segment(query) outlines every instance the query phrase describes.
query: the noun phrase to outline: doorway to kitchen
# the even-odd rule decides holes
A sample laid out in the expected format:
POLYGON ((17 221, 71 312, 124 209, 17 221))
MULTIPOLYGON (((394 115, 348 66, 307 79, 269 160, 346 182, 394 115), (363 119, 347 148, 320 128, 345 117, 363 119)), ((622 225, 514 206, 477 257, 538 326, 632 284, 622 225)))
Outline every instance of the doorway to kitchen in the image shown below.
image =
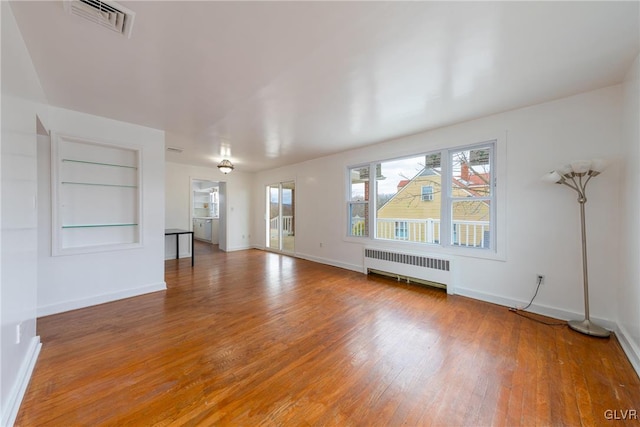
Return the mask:
POLYGON ((266 210, 268 211, 266 228, 267 232, 266 239, 266 245, 268 249, 289 253, 294 253, 295 247, 295 182, 290 181, 267 185, 266 194, 267 203, 266 210))
POLYGON ((194 235, 194 239, 215 245, 219 244, 220 217, 222 211, 220 205, 220 186, 218 182, 198 179, 191 179, 191 210, 192 224, 194 235))

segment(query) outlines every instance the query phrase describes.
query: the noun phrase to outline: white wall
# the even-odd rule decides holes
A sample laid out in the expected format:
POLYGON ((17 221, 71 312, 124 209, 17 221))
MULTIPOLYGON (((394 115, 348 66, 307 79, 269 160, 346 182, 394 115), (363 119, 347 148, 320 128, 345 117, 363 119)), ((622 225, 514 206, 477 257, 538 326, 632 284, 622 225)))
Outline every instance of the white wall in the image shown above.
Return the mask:
POLYGON ((637 371, 640 372, 640 223, 638 219, 640 215, 640 151, 640 54, 627 74, 623 87, 623 123, 622 148, 623 160, 621 164, 622 181, 621 190, 621 220, 620 235, 622 240, 621 261, 621 272, 618 297, 619 327, 628 341, 622 343, 637 371))
MULTIPOLYGON (((39 216, 38 315, 41 316, 165 289, 164 274, 164 132, 158 130, 59 108, 51 107, 49 121, 50 130, 63 134, 99 141, 110 142, 141 149, 142 179, 142 247, 77 255, 51 256, 51 219, 50 203, 40 205, 39 216)), ((49 200, 50 182, 49 166, 50 138, 39 138, 39 164, 38 184, 40 199, 49 200)))
POLYGON ((605 326, 613 327, 616 316, 616 284, 619 278, 616 260, 619 253, 619 178, 622 86, 614 86, 592 92, 512 111, 331 156, 256 174, 252 198, 256 210, 253 219, 253 246, 264 247, 265 223, 263 219, 266 184, 296 178, 296 256, 361 271, 363 264, 362 247, 373 242, 356 243, 346 238, 345 171, 348 165, 418 153, 449 146, 457 146, 506 136, 506 164, 497 163, 497 168, 506 168, 506 226, 496 232, 506 234, 506 260, 492 260, 469 257, 454 257, 457 273, 455 288, 457 293, 509 305, 526 303, 534 294, 537 272, 547 276, 532 308, 559 317, 580 319, 584 315, 582 290, 579 209, 575 194, 566 187, 542 183, 540 179, 543 174, 569 161, 602 157, 615 163, 590 184, 587 212, 592 318, 605 320, 605 326))
MULTIPOLYGON (((227 175, 222 174, 214 165, 210 168, 167 162, 165 170, 166 202, 166 214, 165 227, 192 230, 192 222, 190 210, 191 202, 191 179, 199 179, 220 182, 221 197, 226 190, 226 198, 221 199, 221 208, 219 225, 220 249, 230 251, 246 249, 250 247, 250 218, 256 213, 251 211, 251 200, 250 193, 252 185, 252 175, 236 170, 227 175)), ((173 237, 166 237, 165 259, 175 258, 175 241, 173 237)), ((188 250, 188 236, 184 236, 185 241, 180 243, 181 257, 190 256, 188 250)))
POLYGON ((40 346, 39 338, 36 333, 37 255, 37 231, 36 196, 37 182, 36 147, 36 115, 46 115, 46 100, 34 68, 8 2, 1 2, 2 96, 1 113, 1 190, 0 239, 1 243, 0 316, 0 426, 12 425, 31 374, 40 346), (19 324, 21 331, 20 343, 17 343, 17 328, 19 324))

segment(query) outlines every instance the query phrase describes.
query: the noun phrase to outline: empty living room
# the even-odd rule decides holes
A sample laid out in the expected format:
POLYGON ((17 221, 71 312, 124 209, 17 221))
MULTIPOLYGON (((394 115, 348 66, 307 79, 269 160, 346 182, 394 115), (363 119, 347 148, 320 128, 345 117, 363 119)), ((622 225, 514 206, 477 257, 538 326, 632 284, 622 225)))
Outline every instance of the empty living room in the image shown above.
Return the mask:
POLYGON ((310 425, 315 426, 557 426, 638 425, 640 413, 640 1, 511 2, 383 1, 204 1, 18 0, 1 2, 0 426, 310 425))

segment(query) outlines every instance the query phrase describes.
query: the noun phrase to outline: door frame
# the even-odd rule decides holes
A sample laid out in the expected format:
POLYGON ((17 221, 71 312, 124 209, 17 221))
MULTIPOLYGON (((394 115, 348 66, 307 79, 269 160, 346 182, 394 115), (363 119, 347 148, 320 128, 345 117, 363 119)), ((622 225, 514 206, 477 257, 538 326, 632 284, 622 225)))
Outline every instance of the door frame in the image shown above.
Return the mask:
POLYGON ((281 253, 295 255, 295 230, 293 236, 293 250, 288 250, 284 249, 283 220, 282 202, 283 188, 283 184, 292 184, 292 219, 295 225, 295 206, 296 204, 295 199, 296 179, 289 179, 276 182, 265 185, 265 238, 265 248, 270 251, 281 253), (271 188, 277 186, 278 190, 278 216, 279 220, 278 235, 278 248, 274 248, 270 246, 271 238, 271 228, 270 224, 271 220, 271 188))

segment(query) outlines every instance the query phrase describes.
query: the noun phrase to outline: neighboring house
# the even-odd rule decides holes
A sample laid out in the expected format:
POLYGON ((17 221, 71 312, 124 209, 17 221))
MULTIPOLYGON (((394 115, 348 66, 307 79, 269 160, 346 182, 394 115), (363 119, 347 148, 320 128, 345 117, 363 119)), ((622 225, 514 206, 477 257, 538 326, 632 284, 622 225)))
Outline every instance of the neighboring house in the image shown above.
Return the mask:
MULTIPOLYGON (((436 170, 426 167, 412 179, 399 181, 397 193, 377 211, 377 237, 382 239, 403 240, 428 243, 440 243, 441 193, 441 174, 436 170)), ((472 200, 455 202, 453 208, 453 224, 452 237, 454 243, 467 246, 484 246, 488 244, 490 211, 489 203, 485 201, 472 200)), ((476 173, 463 166, 460 176, 454 179, 452 189, 455 198, 482 197, 488 191, 488 173, 476 173)))

